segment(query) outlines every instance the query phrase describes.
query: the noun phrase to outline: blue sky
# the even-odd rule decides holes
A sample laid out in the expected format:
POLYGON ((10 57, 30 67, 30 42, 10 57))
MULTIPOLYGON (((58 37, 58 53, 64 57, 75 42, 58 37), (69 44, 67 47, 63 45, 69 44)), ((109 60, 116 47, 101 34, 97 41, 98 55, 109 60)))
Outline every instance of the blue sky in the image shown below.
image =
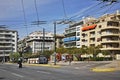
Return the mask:
MULTIPOLYGON (((24 3, 24 9, 25 13, 26 23, 25 23, 23 10, 21 2, 22 0, 0 0, 0 25, 5 25, 10 29, 17 30, 20 38, 21 38, 34 31, 41 31, 44 27, 46 32, 53 32, 53 23, 55 20, 62 19, 68 19, 70 18, 74 20, 81 20, 79 19, 85 16, 94 16, 96 17, 104 13, 114 12, 116 9, 120 9, 119 4, 120 3, 117 3, 113 5, 107 6, 103 6, 109 3, 99 4, 101 2, 94 0, 63 0, 64 5, 64 9, 63 7, 62 0, 36 0, 37 4, 37 9, 40 22, 41 21, 47 21, 47 24, 39 25, 40 26, 35 25, 31 25, 32 23, 30 22, 36 21, 38 19, 35 6, 34 0, 23 0, 24 3), (103 10, 102 6, 103 7, 105 8, 103 10), (65 14, 64 12, 65 10, 65 14), (26 25, 27 23, 27 27, 26 25)), ((68 26, 66 25, 57 25, 57 33, 62 33, 64 32, 64 28, 68 26)))

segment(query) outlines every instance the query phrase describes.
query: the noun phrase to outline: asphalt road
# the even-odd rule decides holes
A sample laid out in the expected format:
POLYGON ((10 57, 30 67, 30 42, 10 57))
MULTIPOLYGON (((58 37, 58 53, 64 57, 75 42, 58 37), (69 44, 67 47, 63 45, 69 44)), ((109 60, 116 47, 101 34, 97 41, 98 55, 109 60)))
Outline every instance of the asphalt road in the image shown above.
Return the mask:
POLYGON ((98 64, 94 64, 80 63, 82 64, 78 64, 73 66, 63 66, 58 68, 50 67, 34 66, 23 66, 23 68, 19 69, 17 65, 18 64, 0 64, 0 80, 120 80, 120 71, 110 72, 93 72, 89 69, 92 67, 96 65, 100 65, 98 64))

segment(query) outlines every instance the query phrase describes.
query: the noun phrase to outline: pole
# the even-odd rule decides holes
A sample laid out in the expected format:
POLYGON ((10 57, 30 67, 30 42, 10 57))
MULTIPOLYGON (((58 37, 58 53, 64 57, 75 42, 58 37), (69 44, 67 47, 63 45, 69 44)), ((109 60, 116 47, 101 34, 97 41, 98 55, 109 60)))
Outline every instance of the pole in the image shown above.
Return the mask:
POLYGON ((42 50, 43 48, 42 53, 43 54, 44 54, 45 44, 45 29, 43 27, 43 45, 42 45, 43 47, 42 50))
POLYGON ((56 65, 56 22, 54 22, 54 65, 56 65))

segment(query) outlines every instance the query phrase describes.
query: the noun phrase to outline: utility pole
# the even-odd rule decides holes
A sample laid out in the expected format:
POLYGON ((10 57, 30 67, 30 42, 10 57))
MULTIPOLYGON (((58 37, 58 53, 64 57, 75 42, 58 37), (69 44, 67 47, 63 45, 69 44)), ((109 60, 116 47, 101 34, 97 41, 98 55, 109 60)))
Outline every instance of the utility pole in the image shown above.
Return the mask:
POLYGON ((42 50, 42 54, 44 54, 45 44, 45 29, 43 27, 43 45, 41 46, 43 46, 42 50))
POLYGON ((54 22, 54 65, 56 65, 56 22, 54 22))

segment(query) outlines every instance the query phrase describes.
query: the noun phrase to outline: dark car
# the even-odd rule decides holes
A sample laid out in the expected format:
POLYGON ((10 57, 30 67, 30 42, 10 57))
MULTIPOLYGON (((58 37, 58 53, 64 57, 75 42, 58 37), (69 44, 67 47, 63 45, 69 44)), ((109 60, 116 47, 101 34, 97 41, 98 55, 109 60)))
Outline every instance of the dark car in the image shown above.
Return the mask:
POLYGON ((48 59, 44 56, 40 56, 39 59, 39 64, 48 64, 48 59))

